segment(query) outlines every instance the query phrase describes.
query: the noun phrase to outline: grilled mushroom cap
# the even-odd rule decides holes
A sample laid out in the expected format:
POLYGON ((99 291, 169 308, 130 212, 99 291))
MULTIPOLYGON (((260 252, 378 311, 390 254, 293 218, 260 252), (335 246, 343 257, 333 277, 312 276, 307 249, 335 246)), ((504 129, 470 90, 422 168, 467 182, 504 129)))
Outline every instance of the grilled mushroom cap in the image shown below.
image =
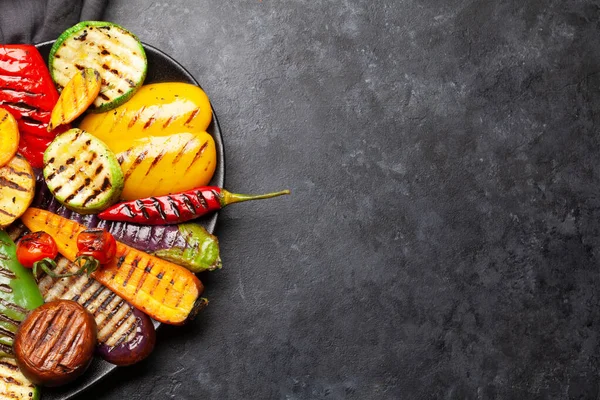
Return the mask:
POLYGON ((13 347, 18 365, 25 376, 35 384, 46 386, 57 386, 70 382, 82 374, 87 368, 92 360, 97 338, 97 328, 93 316, 76 302, 69 300, 58 300, 47 303, 32 311, 22 323, 17 333, 13 347))

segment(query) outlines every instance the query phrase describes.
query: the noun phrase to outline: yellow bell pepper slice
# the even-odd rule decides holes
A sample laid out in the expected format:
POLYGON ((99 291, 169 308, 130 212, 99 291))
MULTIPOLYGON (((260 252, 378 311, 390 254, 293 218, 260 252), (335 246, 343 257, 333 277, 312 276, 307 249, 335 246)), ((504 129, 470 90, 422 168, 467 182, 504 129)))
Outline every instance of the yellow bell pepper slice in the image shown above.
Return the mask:
POLYGON ((101 140, 115 153, 119 153, 131 148, 138 139, 155 136, 167 136, 174 133, 189 132, 203 132, 207 130, 212 118, 212 112, 208 97, 202 89, 194 85, 176 82, 166 82, 146 85, 142 86, 130 100, 115 109, 100 114, 88 114, 80 124, 80 128, 92 133, 101 140))
POLYGON ((102 140, 117 156, 125 177, 122 199, 131 200, 174 193, 209 184, 216 167, 216 149, 214 139, 206 131, 212 120, 212 111, 209 100, 203 90, 191 84, 170 82, 145 85, 127 102, 113 110, 104 113, 90 114, 83 119, 80 127, 102 140))
POLYGON ((154 196, 158 196, 180 192, 208 184, 213 176, 216 165, 216 152, 215 143, 211 135, 205 132, 199 133, 180 133, 162 137, 156 136, 138 139, 135 146, 117 155, 119 161, 124 174, 124 186, 121 198, 125 200, 132 200, 154 196))

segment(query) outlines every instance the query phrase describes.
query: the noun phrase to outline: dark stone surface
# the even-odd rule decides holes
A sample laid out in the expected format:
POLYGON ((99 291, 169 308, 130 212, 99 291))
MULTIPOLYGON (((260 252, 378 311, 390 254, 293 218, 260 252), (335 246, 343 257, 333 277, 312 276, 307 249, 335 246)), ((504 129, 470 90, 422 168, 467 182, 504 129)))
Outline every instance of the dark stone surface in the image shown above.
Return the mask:
POLYGON ((111 0, 104 18, 120 23, 183 63, 205 88, 220 118, 227 157, 226 187, 236 191, 255 192, 292 188, 292 197, 233 206, 222 213, 217 231, 222 245, 224 270, 204 276, 211 304, 198 320, 186 327, 161 329, 155 354, 139 365, 122 369, 79 398, 132 399, 598 399, 600 210, 599 167, 600 8, 595 1, 350 0, 340 1, 169 1, 111 0))

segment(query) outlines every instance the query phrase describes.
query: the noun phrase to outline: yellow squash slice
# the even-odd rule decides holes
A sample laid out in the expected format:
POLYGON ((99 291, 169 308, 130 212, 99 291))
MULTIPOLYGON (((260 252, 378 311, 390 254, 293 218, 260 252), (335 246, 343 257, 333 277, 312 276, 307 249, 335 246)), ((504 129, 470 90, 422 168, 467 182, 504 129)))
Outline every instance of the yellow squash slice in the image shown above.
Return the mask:
POLYGON ((35 188, 35 179, 32 168, 24 157, 17 153, 6 165, 0 168, 0 229, 8 226, 25 212, 33 200, 35 188))
POLYGON ((66 124, 75 120, 78 116, 82 115, 98 96, 101 86, 101 78, 99 73, 93 68, 85 68, 75 74, 63 89, 57 102, 52 111, 50 122, 48 126, 48 131, 54 130, 57 126, 66 124))
POLYGON ((0 107, 0 167, 5 165, 13 158, 17 151, 20 137, 19 136, 18 126, 15 118, 6 110, 0 107))

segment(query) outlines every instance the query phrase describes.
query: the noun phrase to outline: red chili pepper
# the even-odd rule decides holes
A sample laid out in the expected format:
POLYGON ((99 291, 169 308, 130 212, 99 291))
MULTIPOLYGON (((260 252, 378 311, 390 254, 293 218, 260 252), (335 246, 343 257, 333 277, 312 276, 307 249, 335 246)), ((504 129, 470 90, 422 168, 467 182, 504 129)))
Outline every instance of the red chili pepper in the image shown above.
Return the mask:
POLYGON ((109 264, 115 257, 117 246, 116 241, 110 233, 100 228, 87 229, 80 233, 77 238, 77 245, 78 251, 75 263, 80 264, 83 260, 84 264, 79 272, 87 272, 88 275, 95 271, 99 265, 109 264))
POLYGON ((111 207, 98 214, 99 217, 106 220, 123 221, 149 225, 175 224, 194 219, 212 212, 219 210, 227 205, 238 202, 276 197, 281 195, 290 194, 289 190, 259 195, 234 194, 218 187, 201 187, 196 189, 175 194, 149 198, 121 203, 111 207))
POLYGON ((51 112, 59 96, 42 57, 34 45, 0 45, 0 107, 7 109, 17 121, 21 138, 18 150, 26 157, 33 167, 43 168, 43 153, 50 141, 54 138, 58 131, 48 132, 47 127, 50 120, 51 112))

